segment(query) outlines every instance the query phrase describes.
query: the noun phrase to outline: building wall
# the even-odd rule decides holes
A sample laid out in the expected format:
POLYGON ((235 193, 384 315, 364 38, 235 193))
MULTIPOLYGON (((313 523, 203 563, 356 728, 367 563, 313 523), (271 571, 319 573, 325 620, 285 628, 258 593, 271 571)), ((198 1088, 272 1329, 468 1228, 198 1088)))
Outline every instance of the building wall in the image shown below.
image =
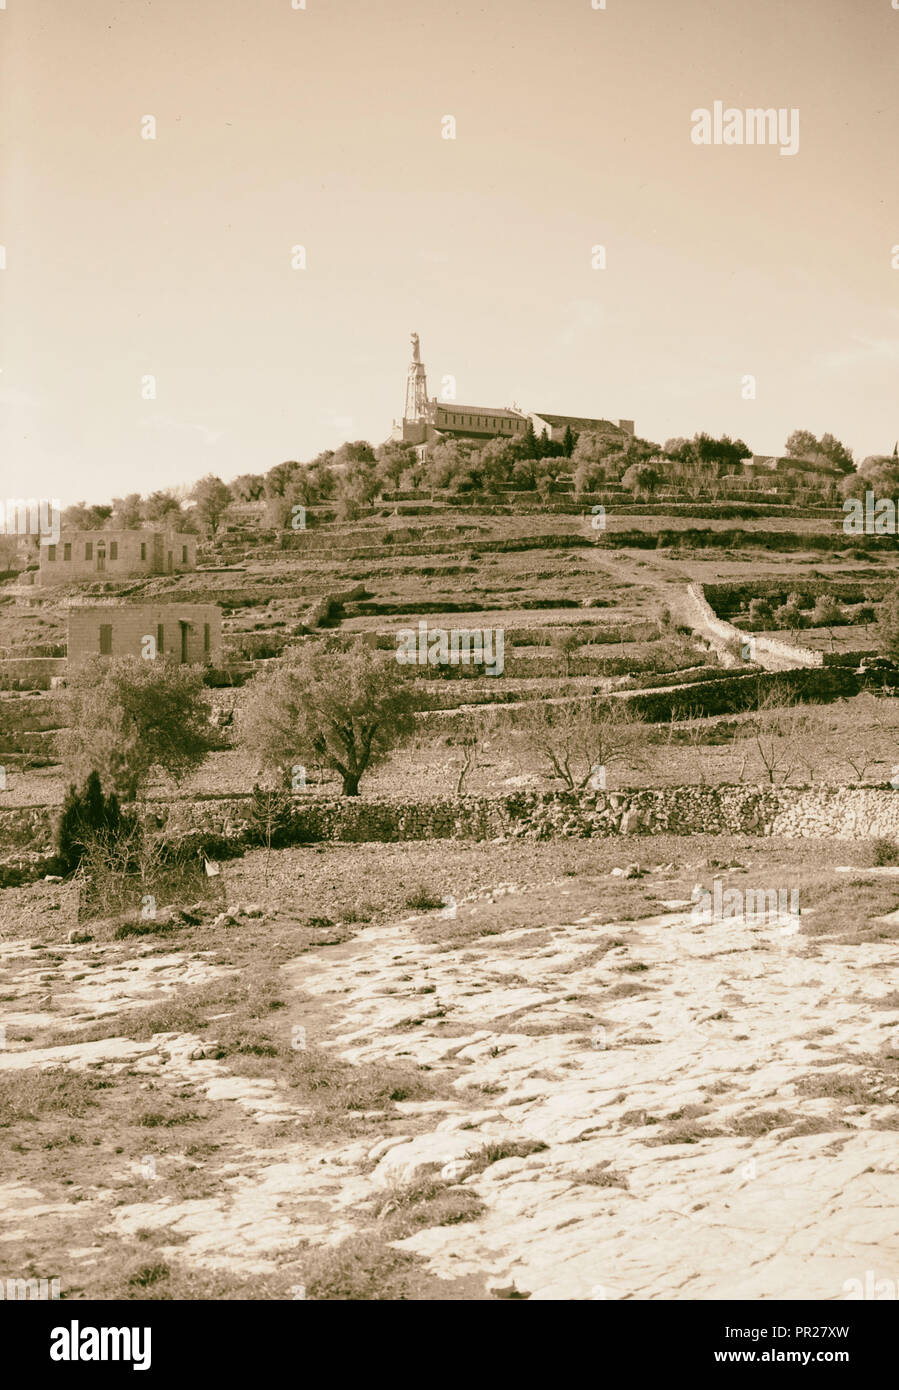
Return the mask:
POLYGON ((585 420, 578 417, 566 417, 560 424, 559 419, 547 419, 535 413, 518 415, 499 412, 485 408, 459 406, 452 402, 434 402, 431 422, 402 421, 401 438, 418 445, 424 442, 433 443, 446 436, 485 439, 497 437, 513 438, 524 434, 530 420, 538 436, 545 430, 549 438, 557 442, 563 442, 568 422, 576 434, 592 427, 611 436, 634 435, 634 421, 621 419, 616 425, 609 421, 585 420))
POLYGON ((403 420, 399 437, 404 442, 408 442, 420 447, 427 441, 429 434, 434 434, 427 421, 407 421, 403 420))
POLYGON ((530 415, 535 431, 538 436, 545 430, 552 441, 559 443, 564 441, 566 429, 569 425, 575 435, 586 432, 594 432, 601 435, 616 437, 620 432, 633 436, 635 431, 634 421, 621 419, 616 422, 604 420, 575 417, 554 417, 550 411, 547 418, 535 413, 530 415))
POLYGON ((443 433, 490 437, 501 436, 512 438, 525 432, 528 418, 495 413, 489 410, 465 407, 456 408, 452 402, 435 406, 433 427, 443 433))
POLYGON ((222 650, 221 629, 221 610, 214 604, 157 604, 143 605, 110 604, 70 608, 68 615, 68 661, 72 664, 98 654, 117 656, 142 656, 147 646, 145 639, 149 637, 157 641, 157 654, 178 661, 185 659, 190 664, 220 664, 222 650), (182 650, 182 624, 186 624, 186 644, 182 650))
POLYGON ((120 531, 89 531, 63 532, 57 545, 42 545, 40 553, 40 585, 63 584, 81 580, 95 580, 145 574, 175 573, 196 569, 197 536, 161 530, 124 530, 120 531))

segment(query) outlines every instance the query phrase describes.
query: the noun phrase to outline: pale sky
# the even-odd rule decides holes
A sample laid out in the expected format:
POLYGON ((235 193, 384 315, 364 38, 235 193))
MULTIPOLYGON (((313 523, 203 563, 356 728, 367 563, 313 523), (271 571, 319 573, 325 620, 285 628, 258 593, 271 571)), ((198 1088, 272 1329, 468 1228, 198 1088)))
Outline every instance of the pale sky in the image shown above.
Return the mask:
POLYGON ((899 12, 889 0, 615 0, 594 11, 589 0, 307 0, 305 11, 281 0, 8 0, 0 13, 0 298, 0 494, 95 500, 192 481, 211 470, 227 479, 361 437, 380 442, 402 410, 410 331, 419 331, 432 395, 452 373, 460 402, 635 420, 638 433, 656 441, 702 429, 741 435, 755 452, 779 452, 791 429, 831 430, 861 456, 891 450, 899 431, 899 272, 890 262, 899 241, 899 12), (799 108, 800 151, 792 158, 771 147, 694 145, 691 112, 719 100, 727 106, 799 108), (306 246, 307 270, 291 269, 292 246, 306 246), (591 269, 591 247, 605 245, 607 269, 591 269), (456 140, 440 138, 443 116, 456 117, 456 140), (740 396, 745 374, 756 377, 756 400, 740 396), (142 399, 142 377, 156 377, 156 399, 142 399), (141 139, 141 120, 155 117, 156 140, 141 139))

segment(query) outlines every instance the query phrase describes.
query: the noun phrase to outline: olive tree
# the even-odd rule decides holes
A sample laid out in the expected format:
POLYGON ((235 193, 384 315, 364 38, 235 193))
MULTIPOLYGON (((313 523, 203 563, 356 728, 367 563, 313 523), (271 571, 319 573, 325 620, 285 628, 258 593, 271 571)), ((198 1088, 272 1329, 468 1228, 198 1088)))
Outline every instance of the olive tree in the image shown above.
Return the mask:
POLYGON ((103 789, 131 801, 156 770, 180 781, 199 766, 215 743, 200 669, 157 657, 154 661, 137 657, 105 658, 98 656, 76 667, 67 680, 67 727, 60 737, 60 757, 70 779, 81 784, 93 771, 98 773, 103 789))
POLYGON ((290 653, 274 670, 255 680, 240 720, 241 739, 263 768, 280 773, 286 783, 291 784, 293 767, 310 763, 335 770, 341 777, 345 796, 358 795, 361 776, 412 731, 415 702, 409 678, 402 673, 397 663, 358 641, 348 651, 320 642, 306 644, 290 653))
POLYGON ((220 522, 233 500, 231 489, 214 475, 210 474, 198 481, 191 494, 196 504, 196 513, 203 523, 207 525, 212 535, 216 534, 220 522))

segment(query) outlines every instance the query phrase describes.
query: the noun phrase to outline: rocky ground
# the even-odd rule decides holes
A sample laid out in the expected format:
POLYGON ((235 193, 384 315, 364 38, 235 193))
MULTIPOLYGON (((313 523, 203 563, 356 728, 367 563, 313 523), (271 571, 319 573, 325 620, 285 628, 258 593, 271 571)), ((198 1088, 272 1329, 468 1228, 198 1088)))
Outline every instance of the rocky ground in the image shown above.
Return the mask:
MULTIPOLYGON (((0 1243, 0 1275, 60 1278, 64 1296, 388 1298, 688 1299, 843 1298, 846 1280, 899 1275, 899 1011, 891 898, 867 898, 864 873, 829 877, 846 896, 845 922, 818 901, 800 919, 697 921, 690 898, 691 876, 660 864, 637 877, 602 869, 528 882, 524 877, 382 913, 349 931, 329 918, 298 919, 267 906, 235 913, 227 952, 205 928, 170 917, 146 934, 66 941, 74 901, 59 887, 50 945, 6 931, 0 956, 6 1049, 0 1053, 0 1200, 7 1217, 0 1243)), ((706 860, 694 869, 702 881, 718 870, 706 860)))

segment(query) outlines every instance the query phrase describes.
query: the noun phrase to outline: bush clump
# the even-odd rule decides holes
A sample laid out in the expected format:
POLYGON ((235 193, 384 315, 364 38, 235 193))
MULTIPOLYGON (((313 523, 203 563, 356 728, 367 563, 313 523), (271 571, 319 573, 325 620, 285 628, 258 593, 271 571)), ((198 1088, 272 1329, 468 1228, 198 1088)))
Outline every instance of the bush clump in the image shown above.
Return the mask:
POLYGON ((93 770, 86 779, 80 792, 72 783, 64 800, 56 835, 56 850, 64 873, 72 873, 77 869, 91 844, 100 838, 115 842, 131 824, 130 818, 125 816, 114 793, 107 797, 103 792, 99 774, 93 770))

